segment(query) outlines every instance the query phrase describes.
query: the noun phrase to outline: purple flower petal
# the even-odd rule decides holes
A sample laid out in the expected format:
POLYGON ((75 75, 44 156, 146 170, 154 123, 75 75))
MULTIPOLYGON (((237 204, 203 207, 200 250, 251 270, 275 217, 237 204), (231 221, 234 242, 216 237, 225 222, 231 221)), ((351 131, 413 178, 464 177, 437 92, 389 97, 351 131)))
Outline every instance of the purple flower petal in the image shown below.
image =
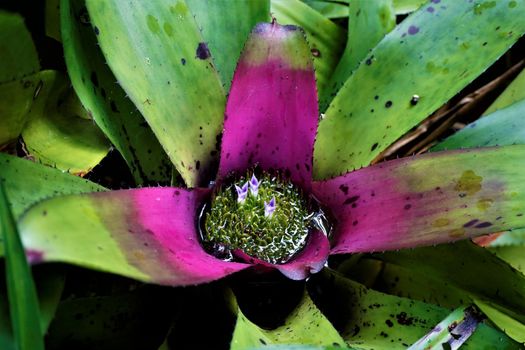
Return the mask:
POLYGON ((273 214, 276 208, 275 198, 274 197, 267 203, 268 202, 264 202, 264 213, 265 217, 271 217, 273 214))
POLYGON ((318 118, 316 87, 311 54, 302 31, 296 27, 273 24, 258 24, 252 32, 236 70, 227 104, 218 180, 225 178, 230 172, 237 171, 243 172, 250 167, 257 164, 264 169, 279 169, 299 184, 309 188, 311 181, 312 153, 318 118))
POLYGON ((255 175, 254 173, 252 176, 252 177, 249 182, 251 194, 255 197, 257 197, 258 193, 258 189, 260 184, 258 180, 255 175))
POLYGON ((42 261, 61 261, 119 274, 147 282, 176 286, 201 284, 216 280, 245 268, 250 265, 222 261, 206 253, 200 244, 196 226, 196 216, 199 208, 209 194, 209 189, 199 189, 191 190, 172 188, 147 188, 135 190, 124 190, 83 195, 62 196, 38 203, 28 212, 20 224, 21 235, 28 250, 39 252, 42 261))
POLYGON ((236 192, 237 190, 237 196, 238 194, 237 200, 239 203, 243 203, 245 201, 248 194, 248 183, 246 183, 242 188, 236 185, 235 186, 236 192))
POLYGON ((516 165, 525 162, 525 146, 508 146, 496 148, 488 148, 434 153, 391 161, 372 166, 333 179, 313 183, 312 188, 315 196, 330 210, 336 220, 333 245, 333 253, 371 252, 437 244, 525 226, 525 173, 516 170, 516 165))

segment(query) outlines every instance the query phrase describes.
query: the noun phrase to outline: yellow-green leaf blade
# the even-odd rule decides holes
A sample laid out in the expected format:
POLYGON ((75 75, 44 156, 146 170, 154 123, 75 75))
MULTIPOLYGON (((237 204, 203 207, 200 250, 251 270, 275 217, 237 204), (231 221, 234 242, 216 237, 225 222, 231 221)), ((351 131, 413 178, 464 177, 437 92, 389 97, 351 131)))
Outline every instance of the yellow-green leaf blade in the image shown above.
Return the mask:
POLYGON ((438 4, 429 2, 407 18, 382 40, 348 80, 330 105, 319 127, 314 156, 314 172, 316 178, 325 178, 367 165, 383 150, 444 103, 481 73, 511 46, 525 32, 525 2, 514 2, 515 7, 504 1, 481 2, 451 1, 442 1, 438 4))

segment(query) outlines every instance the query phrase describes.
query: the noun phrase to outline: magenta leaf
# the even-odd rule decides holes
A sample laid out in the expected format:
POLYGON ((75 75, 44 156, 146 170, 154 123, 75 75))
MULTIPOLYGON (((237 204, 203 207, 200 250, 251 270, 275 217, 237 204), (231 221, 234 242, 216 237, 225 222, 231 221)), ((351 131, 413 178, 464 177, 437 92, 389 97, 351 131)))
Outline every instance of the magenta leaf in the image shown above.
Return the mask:
POLYGON ((525 174, 516 165, 525 162, 525 146, 499 147, 435 153, 391 161, 359 170, 330 180, 312 183, 314 194, 332 213, 336 219, 332 253, 371 252, 437 244, 525 226, 525 174))
POLYGON ((236 171, 244 172, 249 168, 257 164, 263 169, 274 169, 279 170, 301 185, 309 187, 311 180, 312 154, 318 116, 316 88, 311 54, 304 38, 304 34, 298 27, 263 23, 257 25, 251 34, 235 73, 227 105, 219 171, 219 179, 224 178, 230 173, 236 171))
POLYGON ((270 268, 274 268, 278 270, 287 277, 293 280, 302 280, 320 271, 326 262, 330 251, 330 245, 326 236, 319 231, 312 232, 304 249, 289 261, 283 264, 273 264, 250 256, 240 250, 235 250, 234 255, 243 260, 263 269, 270 268))
POLYGON ((245 268, 250 265, 223 261, 206 253, 200 245, 197 229, 197 215, 199 208, 208 194, 208 190, 199 189, 191 190, 172 188, 148 188, 135 190, 124 190, 84 195, 60 196, 37 204, 25 215, 20 224, 20 232, 26 248, 29 252, 39 252, 39 261, 60 261, 119 274, 147 282, 175 286, 200 284, 216 280, 245 268))

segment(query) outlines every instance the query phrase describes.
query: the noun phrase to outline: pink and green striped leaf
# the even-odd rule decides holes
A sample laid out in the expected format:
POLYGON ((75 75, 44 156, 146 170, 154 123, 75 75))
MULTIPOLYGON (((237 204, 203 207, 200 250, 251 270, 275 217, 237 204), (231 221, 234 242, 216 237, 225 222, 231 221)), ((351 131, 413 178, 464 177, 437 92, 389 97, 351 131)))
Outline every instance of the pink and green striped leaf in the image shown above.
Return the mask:
POLYGON ((330 250, 330 244, 325 234, 318 230, 311 232, 305 247, 295 256, 289 261, 283 264, 272 264, 262 260, 251 257, 241 251, 235 253, 245 261, 264 267, 277 269, 277 270, 287 277, 293 280, 303 280, 307 278, 312 274, 318 273, 324 266, 328 258, 330 250))
POLYGON ((320 123, 315 147, 314 178, 326 179, 369 164, 379 153, 438 108, 484 71, 511 46, 516 42, 525 31, 525 3, 518 1, 449 1, 435 0, 424 5, 406 19, 381 40, 349 78, 326 110, 325 117, 320 123))
POLYGON ((19 223, 21 235, 30 260, 34 263, 53 261, 69 263, 122 275, 142 281, 175 286, 200 284, 215 280, 243 269, 250 265, 221 261, 203 251, 199 241, 196 222, 197 212, 208 194, 207 190, 190 190, 171 188, 150 188, 137 190, 125 190, 102 193, 56 197, 38 204, 28 211, 19 223))
POLYGON ((327 88, 328 82, 344 48, 344 44, 346 40, 346 31, 309 6, 305 3, 299 0, 271 0, 271 11, 279 23, 286 25, 293 25, 298 26, 304 29, 311 52, 311 57, 313 58, 318 92, 321 97, 327 88))
POLYGON ((221 81, 226 91, 229 91, 235 67, 247 38, 253 27, 260 22, 268 22, 270 19, 270 0, 234 1, 194 0, 186 0, 187 5, 194 16, 210 51, 214 64, 221 78, 221 81))
POLYGON ((28 160, 0 153, 0 181, 4 183, 7 194, 9 197, 13 214, 17 220, 21 216, 23 212, 36 203, 52 196, 67 194, 72 194, 105 191, 105 188, 87 180, 63 172, 59 170, 38 164, 28 160))
POLYGON ((525 162, 525 145, 510 146, 435 153, 391 161, 359 170, 334 179, 313 183, 314 193, 326 207, 330 208, 336 220, 332 253, 350 253, 389 250, 442 243, 514 228, 525 227, 525 175, 517 165, 525 162))
POLYGON ((318 114, 314 72, 309 49, 305 40, 303 31, 296 27, 263 23, 256 26, 246 44, 245 49, 237 66, 227 104, 219 172, 219 179, 226 177, 230 172, 239 171, 243 173, 249 168, 257 164, 263 169, 274 169, 283 170, 285 174, 295 181, 305 186, 309 186, 311 179, 312 152, 317 124, 318 114))

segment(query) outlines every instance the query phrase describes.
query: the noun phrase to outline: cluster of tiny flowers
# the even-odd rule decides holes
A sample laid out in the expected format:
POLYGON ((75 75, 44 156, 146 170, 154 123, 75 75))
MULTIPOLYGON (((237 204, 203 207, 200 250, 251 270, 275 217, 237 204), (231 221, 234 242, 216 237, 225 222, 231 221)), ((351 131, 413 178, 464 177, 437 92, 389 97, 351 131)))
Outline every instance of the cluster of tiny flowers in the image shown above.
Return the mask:
POLYGON ((214 193, 209 204, 204 210, 202 216, 202 224, 201 235, 203 244, 209 252, 224 259, 233 259, 234 251, 238 249, 251 256, 273 263, 282 263, 286 261, 304 246, 307 238, 312 220, 307 202, 302 197, 302 192, 290 182, 275 175, 263 173, 258 178, 252 172, 239 178, 235 183, 218 187, 214 193))
MULTIPOLYGON (((261 184, 254 174, 253 174, 250 180, 245 183, 242 187, 235 185, 235 188, 237 192, 237 202, 241 204, 245 202, 249 192, 250 192, 253 197, 257 198, 260 184, 261 184)), ((275 197, 271 197, 273 198, 269 201, 264 203, 264 213, 265 217, 271 217, 276 209, 276 204, 275 197)))

